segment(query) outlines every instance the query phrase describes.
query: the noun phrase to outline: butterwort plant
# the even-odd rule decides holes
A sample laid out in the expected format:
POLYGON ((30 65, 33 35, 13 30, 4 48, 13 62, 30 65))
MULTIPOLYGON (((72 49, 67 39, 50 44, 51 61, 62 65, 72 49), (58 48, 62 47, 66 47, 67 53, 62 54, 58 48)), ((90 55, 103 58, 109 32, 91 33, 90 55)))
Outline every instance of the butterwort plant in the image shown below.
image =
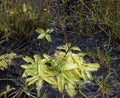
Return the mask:
POLYGON ((92 75, 91 72, 93 71, 97 71, 99 67, 99 64, 97 63, 86 63, 83 57, 87 54, 81 52, 79 48, 80 47, 70 46, 72 45, 68 43, 64 45, 63 46, 59 46, 56 48, 59 50, 54 53, 54 56, 46 55, 48 54, 43 54, 43 58, 42 59, 39 55, 35 54, 33 58, 27 56, 23 58, 27 63, 27 64, 21 66, 24 70, 24 72, 22 76, 26 78, 26 82, 28 86, 34 84, 36 85, 36 90, 38 91, 37 96, 38 97, 40 97, 40 90, 43 84, 43 82, 46 82, 50 84, 54 88, 59 90, 57 91, 63 92, 65 89, 67 92, 71 97, 75 95, 76 93, 76 86, 79 81, 79 84, 81 79, 85 81, 85 82, 90 80, 92 79, 92 75), (74 51, 77 51, 77 53, 74 53, 74 51))
POLYGON ((45 30, 41 28, 37 28, 36 31, 39 35, 38 34, 38 39, 47 39, 47 41, 51 42, 51 38, 50 33, 54 31, 53 29, 47 29, 45 30))
POLYGON ((16 55, 16 54, 11 52, 11 53, 1 55, 0 58, 0 70, 2 70, 7 69, 10 64, 11 66, 12 60, 16 55))

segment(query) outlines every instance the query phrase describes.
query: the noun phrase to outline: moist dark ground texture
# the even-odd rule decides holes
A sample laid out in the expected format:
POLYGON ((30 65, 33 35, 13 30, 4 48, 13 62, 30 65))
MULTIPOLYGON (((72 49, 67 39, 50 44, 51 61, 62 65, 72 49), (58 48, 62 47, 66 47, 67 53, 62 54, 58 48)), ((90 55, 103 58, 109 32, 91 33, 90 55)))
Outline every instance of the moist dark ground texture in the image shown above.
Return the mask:
MULTIPOLYGON (((85 85, 86 87, 82 89, 82 92, 89 98, 120 98, 120 51, 120 42, 119 40, 115 41, 110 41, 109 43, 109 38, 104 32, 99 29, 96 29, 92 32, 91 32, 89 36, 87 36, 77 35, 76 33, 66 32, 68 42, 70 42, 75 46, 79 46, 82 51, 83 52, 87 52, 88 49, 92 51, 96 54, 97 54, 97 48, 98 48, 102 51, 106 51, 107 47, 108 48, 110 57, 110 74, 109 78, 107 82, 107 89, 104 95, 101 91, 100 88, 100 86, 95 82, 98 80, 102 77, 103 77, 103 79, 107 76, 108 72, 108 68, 107 68, 106 64, 102 63, 99 65, 101 65, 98 71, 97 72, 93 72, 93 80, 89 83, 85 85), (108 47, 109 45, 109 49, 108 47)), ((45 40, 38 40, 37 37, 37 33, 33 32, 31 33, 29 37, 15 38, 9 38, 9 40, 0 45, 0 55, 7 53, 14 52, 19 56, 15 58, 13 64, 7 69, 3 71, 0 71, 0 91, 1 93, 4 89, 6 85, 11 85, 11 87, 15 88, 14 91, 13 91, 8 94, 10 96, 7 98, 14 98, 15 94, 18 93, 21 89, 21 88, 24 83, 24 79, 21 78, 23 71, 24 70, 19 67, 23 64, 25 64, 25 63, 22 59, 22 57, 26 56, 30 56, 31 58, 34 54, 38 54, 41 55, 44 53, 51 55, 56 51, 56 48, 57 46, 65 44, 65 35, 60 31, 60 27, 59 30, 57 30, 51 33, 52 41, 50 43, 45 40)), ((45 98, 62 98, 62 95, 57 90, 53 89, 52 88, 49 84, 45 83, 44 84, 41 90, 41 95, 42 97, 45 92, 46 96, 45 98)), ((99 62, 98 57, 92 58, 90 56, 86 56, 85 58, 86 62, 99 62)), ((84 98, 82 94, 78 93, 75 97, 76 98, 84 98)), ((28 96, 24 93, 18 98, 28 98, 28 96)), ((66 93, 65 98, 70 98, 70 95, 69 97, 66 93)), ((34 89, 33 91, 32 89, 31 93, 35 93, 34 89)), ((51 28, 53 25, 52 23, 51 28)))
MULTIPOLYGON (((35 33, 34 32, 30 39, 28 40, 25 38, 24 37, 19 39, 11 39, 1 45, 0 46, 0 54, 8 53, 10 52, 14 52, 18 54, 18 57, 14 59, 13 66, 4 71, 0 71, 0 91, 2 91, 6 85, 10 84, 11 85, 16 89, 15 92, 21 88, 21 84, 22 85, 24 80, 21 77, 23 71, 20 67, 21 64, 25 64, 25 62, 21 58, 27 55, 32 57, 35 53, 36 54, 42 55, 42 53, 46 53, 50 55, 54 55, 53 54, 56 50, 56 46, 63 45, 64 43, 64 34, 55 32, 54 31, 51 35, 53 41, 51 42, 50 43, 45 40, 41 40, 43 41, 37 39, 37 34, 35 33), (15 81, 7 80, 3 80, 6 79, 12 79, 15 81), (14 82, 17 81, 18 83, 14 82)), ((120 86, 118 82, 120 82, 120 51, 117 50, 117 46, 118 48, 120 44, 119 42, 113 42, 109 44, 111 49, 109 53, 111 58, 113 58, 110 63, 111 63, 111 68, 110 70, 111 74, 108 81, 107 80, 108 89, 107 94, 102 98, 120 98, 120 86)), ((108 39, 107 37, 103 37, 106 36, 102 32, 98 34, 94 34, 94 33, 87 37, 79 36, 76 40, 77 40, 74 44, 75 46, 79 46, 82 51, 86 53, 86 49, 96 50, 96 45, 97 43, 97 47, 104 48, 108 43, 108 39)), ((107 73, 108 69, 107 69, 106 65, 102 64, 101 65, 100 69, 96 72, 93 73, 94 80, 90 83, 86 84, 86 88, 83 89, 83 91, 88 97, 89 98, 101 98, 102 94, 98 89, 99 89, 99 85, 97 84, 96 83, 96 79, 97 80, 102 76, 106 77, 105 76, 109 73, 107 73)), ((55 90, 50 87, 46 82, 41 90, 41 96, 45 91, 47 94, 47 98, 61 98, 61 94, 59 93, 55 90)), ((68 40, 72 42, 74 42, 71 40, 75 40, 76 37, 77 36, 73 33, 69 33, 68 36, 68 40)), ((91 58, 87 56, 85 58, 86 62, 95 62, 94 59, 91 58)), ((82 98, 82 96, 83 95, 79 94, 74 98, 82 98)), ((69 96, 64 97, 67 98, 69 98, 69 96)))

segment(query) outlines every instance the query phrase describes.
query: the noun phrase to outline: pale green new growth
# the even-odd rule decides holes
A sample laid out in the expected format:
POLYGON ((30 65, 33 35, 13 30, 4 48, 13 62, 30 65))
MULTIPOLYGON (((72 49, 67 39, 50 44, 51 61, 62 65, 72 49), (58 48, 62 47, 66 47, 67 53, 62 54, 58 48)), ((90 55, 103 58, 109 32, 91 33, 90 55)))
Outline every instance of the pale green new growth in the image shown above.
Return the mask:
POLYGON ((32 76, 28 78, 27 79, 26 81, 28 84, 29 85, 36 83, 37 87, 40 88, 42 87, 43 81, 49 82, 48 83, 53 85, 57 83, 56 82, 54 78, 52 77, 53 75, 53 73, 49 71, 48 70, 47 66, 45 65, 46 61, 45 59, 41 59, 38 55, 34 55, 34 59, 31 58, 26 56, 27 57, 23 58, 25 61, 30 63, 32 64, 22 65, 22 68, 26 69, 25 70, 22 76, 23 77, 25 77, 32 76))
POLYGON ((22 69, 23 67, 25 70, 24 74, 23 72, 23 77, 27 77, 26 83, 27 81, 28 85, 36 83, 36 86, 40 88, 42 87, 43 81, 45 81, 52 85, 54 89, 55 88, 56 88, 61 92, 64 90, 66 90, 70 96, 74 96, 76 93, 76 89, 75 91, 76 85, 76 83, 80 82, 80 79, 82 79, 85 81, 91 80, 92 78, 91 71, 95 71, 98 70, 99 66, 99 64, 95 63, 85 63, 84 59, 83 58, 85 54, 84 53, 80 53, 76 54, 71 51, 73 50, 77 50, 79 53, 80 49, 77 47, 73 47, 69 44, 65 44, 67 45, 60 46, 56 48, 59 49, 56 53, 55 51, 54 57, 50 56, 46 54, 43 55, 44 58, 42 60, 38 55, 34 55, 34 59, 33 59, 29 57, 25 57, 24 60, 31 64, 22 65, 22 69), (61 48, 63 50, 65 50, 65 52, 61 51, 61 48))
POLYGON ((39 33, 38 39, 43 39, 44 38, 48 40, 50 42, 51 41, 51 37, 49 33, 53 32, 53 29, 47 29, 46 31, 41 28, 39 28, 35 30, 37 31, 35 32, 39 33))
POLYGON ((14 53, 8 53, 10 54, 5 54, 0 56, 0 70, 4 70, 5 69, 11 64, 12 60, 16 54, 14 53))

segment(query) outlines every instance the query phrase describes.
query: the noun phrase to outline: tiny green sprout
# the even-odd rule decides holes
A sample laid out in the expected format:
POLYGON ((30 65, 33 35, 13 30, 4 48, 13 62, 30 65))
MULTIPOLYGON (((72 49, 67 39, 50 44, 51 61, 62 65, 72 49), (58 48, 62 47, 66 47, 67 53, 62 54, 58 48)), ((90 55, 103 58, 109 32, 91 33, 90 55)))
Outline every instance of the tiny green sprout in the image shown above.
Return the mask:
POLYGON ((43 39, 44 38, 48 40, 50 43, 51 41, 51 37, 49 33, 53 32, 53 29, 51 29, 43 30, 42 28, 38 28, 37 27, 36 32, 39 34, 38 39, 43 39))
POLYGON ((5 97, 3 98, 7 98, 7 94, 15 88, 11 88, 10 85, 8 85, 6 86, 4 91, 0 93, 0 97, 3 96, 5 97))
POLYGON ((107 96, 108 92, 110 92, 110 88, 109 90, 110 84, 109 86, 108 82, 110 78, 110 74, 111 76, 110 72, 106 77, 102 76, 96 81, 99 86, 99 89, 97 89, 101 91, 103 95, 106 94, 107 96))

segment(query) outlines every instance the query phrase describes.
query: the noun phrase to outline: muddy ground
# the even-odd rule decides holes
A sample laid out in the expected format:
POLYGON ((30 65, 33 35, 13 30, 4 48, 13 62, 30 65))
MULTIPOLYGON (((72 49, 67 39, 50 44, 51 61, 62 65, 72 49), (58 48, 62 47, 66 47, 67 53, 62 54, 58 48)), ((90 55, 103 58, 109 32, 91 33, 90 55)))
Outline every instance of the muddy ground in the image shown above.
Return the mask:
MULTIPOLYGON (((97 28, 97 29, 92 32, 91 32, 89 36, 85 36, 77 34, 73 32, 66 32, 67 36, 67 41, 72 43, 74 45, 80 47, 80 48, 82 51, 83 52, 88 52, 88 49, 96 53, 98 47, 101 51, 105 52, 107 48, 108 49, 110 58, 110 74, 109 78, 107 82, 107 86, 108 88, 104 94, 101 92, 100 87, 97 83, 96 81, 103 77, 103 80, 108 74, 108 69, 106 65, 107 64, 102 63, 99 65, 101 65, 98 71, 97 72, 93 72, 93 80, 89 83, 85 85, 86 87, 82 89, 82 92, 89 98, 120 98, 120 42, 119 40, 115 41, 110 41, 109 37, 101 30, 97 28)), ((23 71, 24 70, 19 67, 23 64, 25 64, 25 63, 22 59, 22 57, 26 56, 30 56, 31 58, 34 54, 38 54, 41 55, 44 53, 51 55, 56 51, 56 48, 57 46, 65 44, 65 37, 64 33, 61 32, 59 27, 59 29, 58 29, 51 33, 52 41, 50 43, 45 40, 38 40, 37 37, 37 33, 33 32, 29 34, 31 35, 29 37, 15 38, 9 38, 9 41, 5 42, 4 43, 0 45, 0 54, 3 54, 13 52, 17 53, 18 57, 15 58, 13 62, 12 66, 7 69, 3 71, 0 71, 0 93, 4 89, 6 85, 11 85, 11 87, 15 88, 13 91, 8 94, 8 98, 14 98, 15 94, 16 94, 20 91, 22 86, 24 83, 24 79, 21 78, 23 71)), ((62 98, 62 95, 56 90, 52 89, 50 85, 46 83, 45 83, 42 88, 41 91, 41 95, 42 97, 44 92, 46 93, 46 97, 44 98, 62 98)), ((88 56, 85 57, 86 62, 99 62, 99 61, 96 55, 95 58, 93 58, 88 55, 88 56)), ((83 94, 78 93, 75 97, 76 98, 85 98, 81 95, 83 94)), ((28 96, 24 93, 18 98, 28 98, 28 96)), ((69 97, 66 93, 65 98, 69 98, 69 97)), ((34 94, 35 93, 34 89, 33 91, 30 91, 34 94)), ((51 24, 51 28, 53 25, 54 24, 51 24)))

